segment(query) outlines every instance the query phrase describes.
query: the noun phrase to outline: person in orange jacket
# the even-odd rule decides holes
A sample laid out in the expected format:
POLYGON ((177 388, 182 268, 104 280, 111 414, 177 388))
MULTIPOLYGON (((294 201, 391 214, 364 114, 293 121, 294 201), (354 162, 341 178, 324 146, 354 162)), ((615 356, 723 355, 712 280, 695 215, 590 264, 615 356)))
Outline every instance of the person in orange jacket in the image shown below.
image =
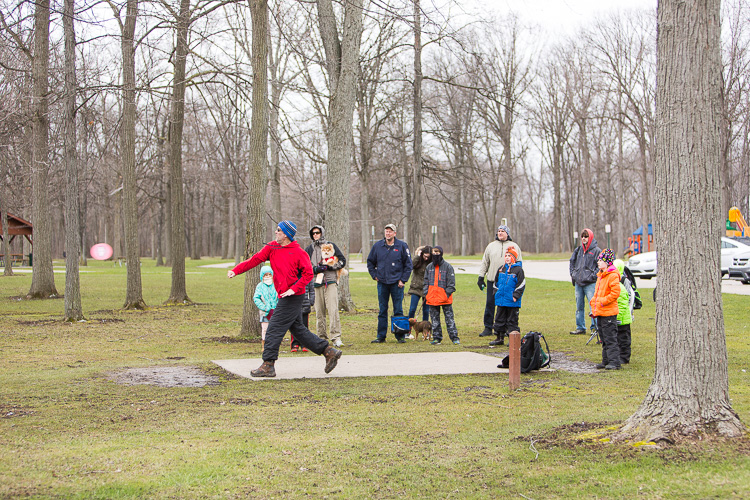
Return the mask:
POLYGON ((595 320, 602 343, 602 362, 595 367, 599 369, 616 370, 620 369, 620 354, 617 339, 617 316, 619 311, 617 301, 620 294, 620 275, 614 265, 615 255, 613 249, 606 249, 599 254, 597 263, 599 270, 594 295, 590 302, 591 313, 595 320))
POLYGON ((430 306, 429 313, 432 326, 432 345, 439 345, 442 341, 442 331, 440 323, 440 309, 442 308, 449 337, 454 344, 460 344, 452 306, 453 299, 452 295, 455 291, 455 274, 452 266, 443 259, 443 249, 439 246, 434 246, 431 251, 432 261, 425 270, 423 290, 426 304, 430 306))

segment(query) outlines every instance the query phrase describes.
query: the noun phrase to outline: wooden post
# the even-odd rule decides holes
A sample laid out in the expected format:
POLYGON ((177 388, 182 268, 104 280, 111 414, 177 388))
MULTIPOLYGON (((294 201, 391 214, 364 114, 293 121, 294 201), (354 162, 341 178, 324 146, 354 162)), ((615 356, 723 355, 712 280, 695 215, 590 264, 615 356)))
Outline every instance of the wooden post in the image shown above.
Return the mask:
POLYGON ((514 331, 509 334, 509 387, 510 391, 516 391, 520 386, 520 367, 521 369, 520 352, 521 336, 519 331, 514 331))

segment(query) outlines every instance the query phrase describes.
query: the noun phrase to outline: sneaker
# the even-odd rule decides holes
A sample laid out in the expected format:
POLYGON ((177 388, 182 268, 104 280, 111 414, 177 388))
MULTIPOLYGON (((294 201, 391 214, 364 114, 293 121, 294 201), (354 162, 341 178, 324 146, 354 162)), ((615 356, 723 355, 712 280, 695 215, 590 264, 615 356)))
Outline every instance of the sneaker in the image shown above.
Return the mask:
POLYGON ((571 336, 572 335, 584 335, 586 334, 586 330, 582 329, 576 329, 578 330, 570 331, 571 336))
POLYGON ((456 339, 452 341, 454 345, 455 344, 457 345, 460 344, 460 340, 458 339, 456 339))
POLYGON ((406 343, 406 340, 404 338, 400 338, 396 340, 398 341, 396 342, 401 343, 406 343))
POLYGON ((342 355, 342 351, 334 348, 329 345, 325 350, 323 354, 326 360, 325 368, 324 369, 325 373, 330 373, 336 366, 339 359, 342 355))
POLYGON ((485 329, 479 335, 479 337, 486 337, 494 335, 493 329, 485 327, 485 329))
POLYGON ((595 367, 597 369, 605 369, 606 365, 602 364, 604 363, 598 363, 600 364, 596 364, 595 367))
POLYGON ((335 347, 341 347, 343 346, 343 342, 339 339, 338 338, 333 341, 334 348, 335 347))
POLYGON ((414 335, 410 333, 406 338, 409 339, 413 339, 411 340, 415 339, 414 335))
POLYGON ((297 345, 295 345, 291 347, 291 352, 298 352, 298 348, 299 349, 297 345))
POLYGON ((497 339, 499 340, 494 340, 489 343, 490 346, 500 346, 504 345, 504 340, 502 339, 497 339))
POLYGON ((607 370, 618 370, 621 368, 620 365, 608 364, 604 367, 607 370))
POLYGON ((309 352, 309 351, 306 347, 302 347, 302 352, 309 352))
POLYGON ((439 345, 441 344, 441 340, 438 340, 436 339, 431 341, 431 345, 439 345))
POLYGON ((371 343, 385 343, 385 339, 381 339, 377 338, 373 340, 372 339, 371 343))

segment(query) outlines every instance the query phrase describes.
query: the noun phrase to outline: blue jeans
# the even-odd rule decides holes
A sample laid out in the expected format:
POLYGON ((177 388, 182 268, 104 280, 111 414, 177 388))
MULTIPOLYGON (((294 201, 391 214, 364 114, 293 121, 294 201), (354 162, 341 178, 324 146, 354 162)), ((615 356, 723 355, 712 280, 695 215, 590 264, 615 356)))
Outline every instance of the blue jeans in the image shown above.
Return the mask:
MULTIPOLYGON (((596 285, 595 282, 584 286, 575 285, 576 309, 576 330, 586 330, 585 323, 585 309, 588 304, 589 312, 590 312, 590 301, 594 294, 596 285)), ((595 329, 595 324, 593 318, 590 320, 591 330, 595 329)))
MULTIPOLYGON (((410 318, 414 318, 420 301, 421 297, 417 295, 411 294, 410 305, 408 316, 410 318)), ((429 307, 422 299, 422 321, 427 321, 429 318, 429 307)))
POLYGON ((393 316, 403 316, 403 312, 402 305, 404 293, 404 287, 399 287, 398 282, 391 284, 384 284, 378 281, 377 285, 379 306, 377 337, 380 340, 385 340, 388 330, 388 307, 389 299, 392 299, 393 305, 393 316))

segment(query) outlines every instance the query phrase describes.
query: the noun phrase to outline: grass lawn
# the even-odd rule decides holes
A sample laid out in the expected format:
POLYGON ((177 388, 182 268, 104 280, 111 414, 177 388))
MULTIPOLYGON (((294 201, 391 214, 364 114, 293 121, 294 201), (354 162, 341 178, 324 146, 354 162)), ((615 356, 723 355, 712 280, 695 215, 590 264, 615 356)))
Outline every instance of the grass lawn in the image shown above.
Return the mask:
MULTIPOLYGON (((194 306, 161 306, 170 293, 170 270, 145 259, 142 265, 144 296, 150 310, 122 312, 126 269, 94 261, 80 273, 86 323, 62 324, 63 300, 21 301, 31 285, 30 273, 0 280, 0 498, 304 498, 573 498, 746 498, 750 497, 750 440, 702 443, 653 449, 600 442, 596 430, 616 425, 635 411, 652 379, 654 363, 654 305, 648 293, 633 325, 633 362, 618 372, 584 374, 561 371, 522 375, 522 388, 511 394, 503 375, 316 379, 257 383, 227 375, 209 360, 260 356, 259 342, 236 342, 242 306, 243 280, 226 280, 226 270, 197 267, 217 260, 187 261, 187 287, 194 306), (108 375, 124 368, 191 365, 220 377, 220 384, 198 388, 118 385, 108 375)), ((489 351, 479 337, 484 301, 472 275, 458 275, 454 307, 462 345, 431 346, 424 342, 369 344, 375 336, 377 300, 374 284, 366 273, 351 274, 351 289, 358 312, 342 315, 345 355, 446 350, 489 351)), ((521 329, 543 331, 552 351, 580 360, 598 361, 601 349, 567 333, 574 324, 574 293, 569 283, 528 279, 521 317, 521 329)), ((723 295, 732 406, 747 425, 750 414, 750 296, 723 295)), ((56 274, 57 290, 64 291, 64 274, 56 274)), ((280 356, 296 356, 285 342, 280 356)))

